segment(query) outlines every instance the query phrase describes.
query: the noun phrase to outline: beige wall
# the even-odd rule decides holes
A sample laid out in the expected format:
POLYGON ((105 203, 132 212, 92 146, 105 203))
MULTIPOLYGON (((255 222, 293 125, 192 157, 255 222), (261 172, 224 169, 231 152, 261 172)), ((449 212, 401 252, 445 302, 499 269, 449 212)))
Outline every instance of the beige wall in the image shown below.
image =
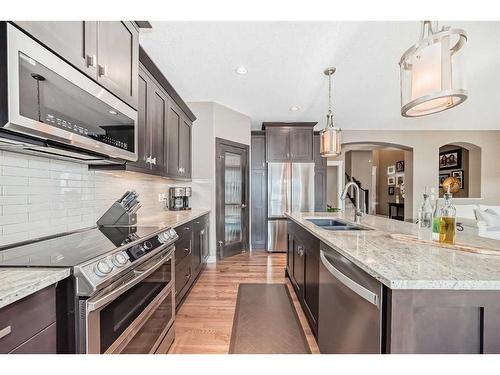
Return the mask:
POLYGON ((457 144, 464 142, 473 144, 481 148, 481 199, 466 199, 468 203, 500 204, 500 169, 497 164, 500 159, 500 131, 396 131, 392 130, 384 131, 364 131, 343 130, 343 143, 352 143, 359 142, 366 143, 375 142, 401 145, 413 148, 413 219, 417 217, 417 212, 425 186, 438 188, 438 177, 439 173, 438 164, 440 147, 447 144, 457 144))
POLYGON ((341 192, 338 192, 337 185, 338 172, 339 166, 328 166, 327 169, 327 205, 338 208, 338 196, 341 192))
POLYGON ((372 190, 372 180, 371 176, 372 172, 372 151, 351 151, 351 175, 361 182, 361 186, 365 189, 372 190))
POLYGON ((209 206, 211 210, 210 233, 210 252, 211 260, 215 262, 216 250, 216 228, 215 223, 216 211, 216 189, 215 178, 216 174, 215 155, 215 139, 220 138, 244 144, 250 145, 251 133, 251 121, 249 117, 217 103, 211 102, 190 102, 189 106, 197 118, 194 124, 192 137, 193 159, 193 171, 192 175, 193 181, 193 196, 196 192, 200 202, 193 200, 193 205, 204 206, 209 206))

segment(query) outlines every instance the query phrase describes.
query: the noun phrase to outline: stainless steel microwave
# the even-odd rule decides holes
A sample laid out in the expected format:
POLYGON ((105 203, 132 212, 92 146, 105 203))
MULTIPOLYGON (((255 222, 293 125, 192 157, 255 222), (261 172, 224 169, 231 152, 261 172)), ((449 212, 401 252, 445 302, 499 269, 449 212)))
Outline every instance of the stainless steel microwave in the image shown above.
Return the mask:
POLYGON ((129 161, 137 161, 137 111, 119 99, 68 63, 11 24, 3 22, 0 26, 0 142, 3 149, 41 151, 44 147, 52 149, 44 153, 80 159, 84 161, 110 158, 129 161), (42 141, 43 145, 28 140, 42 141))

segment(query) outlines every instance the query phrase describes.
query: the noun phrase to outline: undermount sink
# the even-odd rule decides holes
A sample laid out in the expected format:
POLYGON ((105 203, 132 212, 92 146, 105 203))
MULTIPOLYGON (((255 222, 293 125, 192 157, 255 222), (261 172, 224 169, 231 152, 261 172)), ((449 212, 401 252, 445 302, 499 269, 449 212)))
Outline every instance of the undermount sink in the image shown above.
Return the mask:
POLYGON ((368 230, 372 230, 370 228, 356 224, 354 224, 335 219, 319 219, 310 218, 312 219, 305 219, 321 228, 326 230, 339 231, 351 231, 368 230))

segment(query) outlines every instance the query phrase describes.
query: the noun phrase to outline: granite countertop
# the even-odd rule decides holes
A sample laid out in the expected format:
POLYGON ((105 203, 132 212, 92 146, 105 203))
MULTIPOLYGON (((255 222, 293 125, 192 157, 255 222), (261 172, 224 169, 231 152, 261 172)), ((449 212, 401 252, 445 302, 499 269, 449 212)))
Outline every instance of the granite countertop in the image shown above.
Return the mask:
POLYGON ((211 211, 208 209, 192 209, 190 210, 174 211, 166 210, 161 213, 150 216, 144 215, 138 217, 138 225, 151 225, 156 226, 160 228, 165 227, 170 227, 175 228, 181 225, 193 220, 206 214, 211 211))
POLYGON ((70 268, 0 268, 0 309, 7 305, 17 301, 59 281, 69 276, 70 272, 70 268))
POLYGON ((485 247, 499 251, 499 256, 476 254, 442 248, 435 245, 401 241, 390 238, 389 234, 394 233, 411 234, 416 235, 418 228, 416 224, 387 219, 382 217, 367 215, 362 218, 361 224, 375 230, 367 231, 331 231, 323 229, 306 220, 306 218, 336 218, 352 222, 353 218, 352 212, 333 213, 317 212, 319 213, 300 213, 286 214, 289 218, 307 230, 327 245, 333 248, 391 289, 439 289, 472 290, 500 290, 500 241, 472 235, 457 234, 457 242, 485 247))

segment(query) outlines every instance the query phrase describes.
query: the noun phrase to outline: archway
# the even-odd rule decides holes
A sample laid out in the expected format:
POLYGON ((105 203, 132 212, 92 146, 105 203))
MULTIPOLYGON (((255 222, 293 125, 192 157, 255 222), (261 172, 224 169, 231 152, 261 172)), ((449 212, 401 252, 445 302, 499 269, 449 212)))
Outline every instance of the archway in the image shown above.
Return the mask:
MULTIPOLYGON (((344 165, 344 184, 346 179, 354 179, 362 189, 361 200, 366 213, 388 217, 395 219, 411 221, 413 216, 413 148, 403 145, 390 143, 372 142, 351 142, 342 145, 342 156, 331 160, 342 160, 344 165)), ((327 174, 333 173, 328 167, 327 174)))

